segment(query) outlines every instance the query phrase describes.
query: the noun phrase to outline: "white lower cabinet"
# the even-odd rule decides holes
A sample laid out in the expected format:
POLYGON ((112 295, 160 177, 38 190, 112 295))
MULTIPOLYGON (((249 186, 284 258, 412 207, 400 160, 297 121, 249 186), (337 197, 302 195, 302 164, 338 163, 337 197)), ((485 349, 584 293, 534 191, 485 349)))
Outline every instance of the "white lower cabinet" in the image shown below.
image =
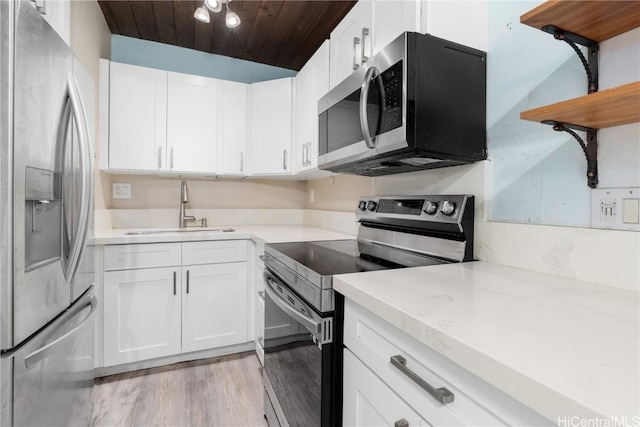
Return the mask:
POLYGON ((343 425, 348 426, 393 426, 400 427, 428 425, 422 418, 355 356, 348 349, 344 349, 344 384, 343 397, 344 401, 343 416, 343 425))
POLYGON ((500 426, 509 425, 546 426, 554 423, 410 336, 350 300, 346 299, 344 321, 344 375, 343 420, 345 426, 393 425, 406 426, 401 420, 405 419, 409 425, 456 426, 500 426), (446 389, 454 396, 443 403, 417 382, 425 383, 436 389, 446 389), (398 356, 404 360, 404 366, 391 363, 392 358, 399 360, 398 356))
POLYGON ((162 268, 115 271, 106 272, 104 278, 105 282, 104 291, 104 359, 107 366, 166 356, 181 353, 181 318, 180 267, 162 268))
POLYGON ((241 344, 248 342, 247 241, 226 241, 170 243, 106 246, 105 251, 105 269, 104 278, 104 366, 112 366, 209 349, 241 344))
POLYGON ((247 342, 247 284, 246 263, 231 263, 227 264, 200 265, 182 268, 182 277, 184 292, 182 298, 182 351, 187 352, 219 347, 247 342))

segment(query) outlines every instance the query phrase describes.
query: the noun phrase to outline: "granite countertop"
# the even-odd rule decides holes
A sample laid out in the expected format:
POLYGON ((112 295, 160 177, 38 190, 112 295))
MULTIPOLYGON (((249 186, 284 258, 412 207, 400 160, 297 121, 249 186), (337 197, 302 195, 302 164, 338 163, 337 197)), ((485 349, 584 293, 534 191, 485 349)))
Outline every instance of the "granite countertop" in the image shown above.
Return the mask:
POLYGON ((337 291, 554 422, 561 417, 606 418, 627 416, 628 423, 638 423, 640 411, 640 299, 638 293, 480 261, 466 263, 349 274, 334 276, 334 287, 337 291))
POLYGON ((180 231, 174 228, 155 228, 151 230, 160 231, 176 231, 168 233, 146 234, 136 234, 130 235, 126 233, 146 232, 152 229, 114 229, 102 231, 97 231, 94 241, 96 245, 152 243, 192 241, 249 239, 258 239, 268 243, 297 241, 332 240, 343 239, 355 239, 353 235, 342 233, 301 225, 249 225, 237 226, 232 225, 228 226, 217 226, 204 229, 189 228, 188 231, 180 231), (233 228, 234 232, 211 232, 210 229, 233 228))

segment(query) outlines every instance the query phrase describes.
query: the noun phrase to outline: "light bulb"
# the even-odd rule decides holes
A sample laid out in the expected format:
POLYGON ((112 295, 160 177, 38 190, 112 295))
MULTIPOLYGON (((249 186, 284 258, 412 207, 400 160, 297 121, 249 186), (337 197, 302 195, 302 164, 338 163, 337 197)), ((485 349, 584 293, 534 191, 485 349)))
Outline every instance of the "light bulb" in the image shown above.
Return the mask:
POLYGON ((196 10, 194 14, 194 17, 198 20, 205 23, 209 23, 210 19, 209 12, 206 7, 202 6, 201 6, 196 9, 196 10))
POLYGON ((221 0, 205 0, 204 3, 207 8, 211 11, 217 13, 221 11, 222 9, 222 4, 221 0))
POLYGON ((241 22, 241 21, 238 15, 235 12, 228 10, 227 11, 225 19, 227 27, 232 28, 234 28, 238 26, 241 22))

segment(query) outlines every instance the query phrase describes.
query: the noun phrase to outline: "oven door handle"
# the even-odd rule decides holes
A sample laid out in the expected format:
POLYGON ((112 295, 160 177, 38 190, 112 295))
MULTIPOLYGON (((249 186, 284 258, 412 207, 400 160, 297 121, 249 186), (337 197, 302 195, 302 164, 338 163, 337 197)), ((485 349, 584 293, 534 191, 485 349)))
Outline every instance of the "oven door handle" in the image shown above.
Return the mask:
POLYGON ((288 304, 283 298, 279 296, 273 288, 274 280, 272 277, 265 277, 268 285, 264 287, 267 294, 275 304, 287 314, 304 326, 315 336, 321 333, 322 327, 322 321, 317 321, 310 317, 308 317, 299 312, 288 304))

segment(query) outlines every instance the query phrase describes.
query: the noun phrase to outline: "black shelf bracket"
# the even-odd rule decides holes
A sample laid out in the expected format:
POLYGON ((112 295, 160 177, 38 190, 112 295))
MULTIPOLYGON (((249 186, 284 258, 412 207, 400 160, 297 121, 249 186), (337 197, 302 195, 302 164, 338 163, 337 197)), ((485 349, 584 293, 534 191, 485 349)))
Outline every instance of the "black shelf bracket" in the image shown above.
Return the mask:
POLYGON ((575 138, 580 145, 587 160, 587 176, 588 186, 591 188, 596 188, 598 184, 597 151, 598 145, 597 134, 598 130, 597 129, 564 123, 551 120, 541 122, 544 124, 551 125, 555 131, 563 131, 568 133, 575 138), (586 132, 587 140, 586 144, 584 141, 574 130, 586 132))
POLYGON ((567 31, 553 25, 546 25, 541 28, 543 31, 553 35, 555 39, 564 41, 573 49, 580 59, 587 75, 588 81, 588 93, 590 94, 598 91, 598 73, 599 51, 599 43, 571 32, 567 31), (587 51, 588 58, 587 59, 576 44, 587 47, 587 51))

